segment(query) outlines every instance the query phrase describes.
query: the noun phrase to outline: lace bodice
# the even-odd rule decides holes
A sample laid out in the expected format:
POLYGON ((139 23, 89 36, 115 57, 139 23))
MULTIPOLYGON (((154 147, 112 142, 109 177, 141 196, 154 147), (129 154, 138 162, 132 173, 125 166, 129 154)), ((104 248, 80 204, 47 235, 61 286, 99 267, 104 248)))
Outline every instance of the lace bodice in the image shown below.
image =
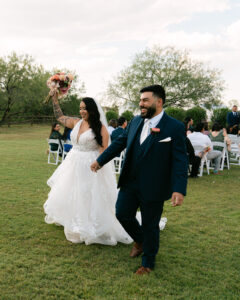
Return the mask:
POLYGON ((99 146, 95 138, 95 136, 92 130, 93 129, 90 129, 84 132, 80 135, 78 141, 77 139, 79 130, 82 120, 80 120, 74 127, 71 133, 71 140, 73 145, 73 149, 86 152, 89 151, 97 151, 99 148, 99 146))

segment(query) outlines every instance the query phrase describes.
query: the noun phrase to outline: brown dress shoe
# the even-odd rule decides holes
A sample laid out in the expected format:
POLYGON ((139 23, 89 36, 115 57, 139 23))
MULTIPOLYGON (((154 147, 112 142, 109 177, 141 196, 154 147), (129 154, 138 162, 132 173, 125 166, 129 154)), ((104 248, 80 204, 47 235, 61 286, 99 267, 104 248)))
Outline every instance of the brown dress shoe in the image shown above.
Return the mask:
POLYGON ((130 253, 130 257, 134 258, 139 256, 143 251, 142 246, 142 244, 138 243, 134 243, 133 247, 130 253))
POLYGON ((136 272, 135 274, 141 275, 148 274, 153 270, 151 269, 150 268, 141 266, 136 272))

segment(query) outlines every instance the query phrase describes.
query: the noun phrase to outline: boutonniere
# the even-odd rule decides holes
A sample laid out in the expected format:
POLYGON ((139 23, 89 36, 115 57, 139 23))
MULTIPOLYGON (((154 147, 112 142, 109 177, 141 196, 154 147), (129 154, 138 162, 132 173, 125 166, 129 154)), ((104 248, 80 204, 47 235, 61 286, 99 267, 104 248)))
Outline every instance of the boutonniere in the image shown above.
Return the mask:
POLYGON ((160 133, 160 128, 150 128, 150 132, 151 134, 155 134, 160 133))

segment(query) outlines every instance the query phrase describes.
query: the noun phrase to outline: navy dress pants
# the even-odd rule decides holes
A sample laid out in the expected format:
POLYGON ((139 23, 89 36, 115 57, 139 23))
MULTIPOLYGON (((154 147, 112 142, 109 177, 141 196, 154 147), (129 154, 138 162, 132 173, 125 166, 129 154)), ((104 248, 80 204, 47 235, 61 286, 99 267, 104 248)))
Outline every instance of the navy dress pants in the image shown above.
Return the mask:
POLYGON ((132 181, 120 189, 117 200, 116 205, 116 216, 119 221, 125 230, 132 238, 135 242, 143 244, 142 266, 152 268, 153 270, 155 262, 155 257, 158 251, 159 247, 159 232, 160 234, 159 224, 161 217, 163 209, 164 201, 152 201, 155 199, 143 199, 139 190, 138 185, 136 181, 132 181), (142 225, 140 225, 136 218, 136 213, 139 207, 141 212, 142 221, 142 225))

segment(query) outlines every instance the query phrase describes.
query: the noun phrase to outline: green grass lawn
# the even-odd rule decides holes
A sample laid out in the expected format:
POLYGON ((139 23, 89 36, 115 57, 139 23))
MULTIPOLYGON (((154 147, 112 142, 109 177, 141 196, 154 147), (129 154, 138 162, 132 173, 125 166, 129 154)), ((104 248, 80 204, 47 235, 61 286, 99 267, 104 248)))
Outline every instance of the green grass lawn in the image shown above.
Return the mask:
POLYGON ((160 246, 155 271, 147 276, 138 277, 133 273, 141 263, 141 258, 131 259, 128 256, 132 245, 119 244, 115 247, 99 245, 72 244, 65 239, 62 227, 45 224, 43 206, 49 190, 45 182, 55 169, 54 165, 48 165, 46 152, 47 146, 46 139, 49 134, 50 126, 31 126, 0 127, 0 273, 0 299, 192 299, 240 299, 240 293, 240 250, 239 231, 240 217, 240 167, 231 165, 231 170, 224 170, 220 176, 211 175, 189 180, 187 196, 182 207, 171 208, 170 201, 166 202, 163 216, 169 218, 166 227, 161 233, 160 246))

